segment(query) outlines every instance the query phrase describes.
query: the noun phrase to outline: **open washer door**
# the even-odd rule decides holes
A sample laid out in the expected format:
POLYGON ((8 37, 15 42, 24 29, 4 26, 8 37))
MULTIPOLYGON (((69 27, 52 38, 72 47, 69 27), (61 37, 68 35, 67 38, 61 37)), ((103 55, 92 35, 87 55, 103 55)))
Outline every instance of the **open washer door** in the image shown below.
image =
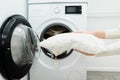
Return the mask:
POLYGON ((38 55, 39 51, 39 46, 38 44, 39 40, 36 35, 33 31, 30 24, 29 23, 23 16, 19 15, 14 15, 12 16, 11 16, 7 19, 5 21, 1 27, 0 32, 0 71, 3 76, 9 80, 19 79, 26 75, 28 73, 31 66, 33 62, 34 57, 37 52, 38 55))

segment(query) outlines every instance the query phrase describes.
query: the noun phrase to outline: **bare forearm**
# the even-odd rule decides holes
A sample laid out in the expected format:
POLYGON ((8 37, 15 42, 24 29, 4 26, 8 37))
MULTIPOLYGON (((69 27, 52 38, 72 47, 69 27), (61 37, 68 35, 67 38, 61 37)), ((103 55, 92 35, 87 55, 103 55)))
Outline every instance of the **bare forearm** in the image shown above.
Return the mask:
POLYGON ((101 38, 105 39, 105 32, 103 31, 96 31, 94 32, 88 32, 88 33, 93 35, 99 38, 101 38))
POLYGON ((94 54, 87 53, 76 49, 72 49, 78 52, 87 56, 94 56, 94 54))
POLYGON ((105 32, 103 31, 96 31, 92 32, 73 32, 76 33, 82 33, 91 34, 99 38, 101 38, 105 39, 105 32))

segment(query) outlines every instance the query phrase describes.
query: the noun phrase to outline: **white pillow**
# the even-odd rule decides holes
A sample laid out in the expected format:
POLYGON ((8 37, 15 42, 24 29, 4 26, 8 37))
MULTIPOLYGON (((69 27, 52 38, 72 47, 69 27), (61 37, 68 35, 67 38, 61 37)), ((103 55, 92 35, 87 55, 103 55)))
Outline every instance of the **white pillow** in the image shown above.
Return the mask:
POLYGON ((56 56, 61 54, 62 53, 66 51, 69 51, 74 48, 75 49, 76 49, 89 53, 95 54, 105 51, 105 49, 104 42, 100 39, 90 34, 80 33, 62 33, 64 34, 59 34, 51 37, 41 42, 40 41, 40 46, 45 48, 49 50, 51 53, 56 55, 56 56))

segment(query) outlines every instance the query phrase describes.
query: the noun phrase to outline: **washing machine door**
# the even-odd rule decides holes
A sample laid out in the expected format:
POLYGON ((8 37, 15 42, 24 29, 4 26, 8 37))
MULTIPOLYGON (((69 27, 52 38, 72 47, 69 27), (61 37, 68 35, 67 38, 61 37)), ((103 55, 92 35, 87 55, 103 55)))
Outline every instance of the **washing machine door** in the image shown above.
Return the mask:
POLYGON ((36 35, 33 31, 30 24, 29 23, 23 16, 19 15, 15 15, 11 16, 7 19, 6 20, 1 27, 0 32, 0 71, 3 76, 9 80, 18 79, 22 78, 24 76, 28 73, 31 66, 32 65, 35 54, 39 52, 39 48, 38 43, 39 41, 36 35))

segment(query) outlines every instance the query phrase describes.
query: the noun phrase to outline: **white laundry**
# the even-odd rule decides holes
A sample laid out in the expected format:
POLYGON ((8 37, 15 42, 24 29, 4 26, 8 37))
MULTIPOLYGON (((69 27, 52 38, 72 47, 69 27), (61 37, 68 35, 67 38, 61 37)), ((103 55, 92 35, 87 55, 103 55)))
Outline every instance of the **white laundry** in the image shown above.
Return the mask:
POLYGON ((64 33, 62 34, 56 35, 45 40, 41 42, 40 41, 40 46, 45 48, 49 50, 50 52, 56 55, 56 56, 61 54, 62 53, 66 51, 69 51, 74 48, 75 49, 76 49, 89 53, 95 54, 100 53, 104 51, 105 51, 105 47, 104 42, 100 39, 90 34, 80 33, 81 34, 75 33, 64 33))

